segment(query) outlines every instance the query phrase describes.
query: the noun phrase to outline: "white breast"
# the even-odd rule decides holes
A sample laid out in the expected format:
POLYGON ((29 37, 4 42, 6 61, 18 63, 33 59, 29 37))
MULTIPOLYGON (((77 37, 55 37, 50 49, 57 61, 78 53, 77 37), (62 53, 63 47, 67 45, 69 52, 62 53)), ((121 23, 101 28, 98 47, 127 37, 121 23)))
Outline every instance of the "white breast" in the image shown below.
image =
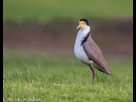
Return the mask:
POLYGON ((83 62, 84 63, 89 63, 89 60, 83 48, 84 47, 79 47, 77 48, 78 47, 74 48, 74 51, 75 55, 79 61, 83 62))
MULTIPOLYGON (((78 33, 75 41, 74 50, 75 55, 79 61, 83 62, 81 63, 91 64, 91 63, 88 58, 88 57, 85 52, 82 46, 81 45, 82 42, 85 36, 86 37, 85 33, 86 34, 88 34, 89 31, 84 31, 80 29, 78 33)), ((90 29, 89 28, 89 30, 90 30, 90 29)))

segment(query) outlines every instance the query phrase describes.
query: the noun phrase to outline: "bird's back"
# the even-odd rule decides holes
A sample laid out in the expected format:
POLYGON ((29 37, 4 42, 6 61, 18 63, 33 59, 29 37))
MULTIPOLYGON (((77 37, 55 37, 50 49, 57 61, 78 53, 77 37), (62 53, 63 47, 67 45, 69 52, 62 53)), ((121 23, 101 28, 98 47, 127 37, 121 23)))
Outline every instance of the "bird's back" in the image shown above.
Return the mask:
POLYGON ((89 36, 87 40, 83 45, 84 50, 86 53, 88 57, 88 59, 93 61, 94 63, 94 67, 101 71, 102 72, 108 74, 110 74, 110 71, 106 61, 105 60, 103 56, 102 52, 98 46, 93 40, 89 34, 89 36))

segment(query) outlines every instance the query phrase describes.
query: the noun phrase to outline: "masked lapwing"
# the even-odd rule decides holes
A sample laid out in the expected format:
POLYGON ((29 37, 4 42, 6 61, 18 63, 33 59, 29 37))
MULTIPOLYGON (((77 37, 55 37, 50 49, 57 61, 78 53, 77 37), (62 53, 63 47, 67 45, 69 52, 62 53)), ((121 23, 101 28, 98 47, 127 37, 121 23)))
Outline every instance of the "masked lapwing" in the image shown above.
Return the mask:
POLYGON ((94 84, 94 80, 96 72, 95 68, 104 73, 110 75, 111 73, 106 61, 105 60, 103 56, 102 52, 98 46, 97 45, 92 38, 90 34, 90 28, 89 23, 87 19, 83 18, 84 19, 80 19, 79 23, 79 27, 78 25, 77 29, 80 28, 80 29, 77 34, 75 42, 73 43, 74 45, 74 51, 75 55, 79 61, 81 61, 83 63, 88 65, 92 71, 93 75, 92 84, 94 84))

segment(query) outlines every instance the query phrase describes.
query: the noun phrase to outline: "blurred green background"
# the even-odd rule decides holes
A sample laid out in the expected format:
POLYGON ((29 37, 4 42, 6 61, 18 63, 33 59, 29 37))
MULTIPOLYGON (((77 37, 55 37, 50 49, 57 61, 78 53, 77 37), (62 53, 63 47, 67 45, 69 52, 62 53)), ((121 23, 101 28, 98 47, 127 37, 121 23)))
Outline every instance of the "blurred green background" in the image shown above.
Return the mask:
MULTIPOLYGON (((53 75, 58 75, 63 76, 67 75, 71 76, 68 81, 73 82, 75 85, 76 80, 82 84, 85 77, 85 81, 89 83, 91 78, 86 76, 92 75, 91 70, 86 66, 78 61, 74 55, 73 46, 78 30, 75 29, 78 25, 78 21, 82 18, 87 18, 90 24, 91 28, 91 33, 92 37, 101 49, 108 64, 110 68, 112 75, 119 76, 119 78, 129 73, 130 73, 125 82, 120 85, 132 86, 133 78, 132 74, 133 72, 133 1, 131 0, 72 0, 3 0, 3 68, 4 94, 3 98, 6 99, 10 97, 23 98, 31 98, 36 97, 39 93, 39 97, 43 98, 41 94, 44 90, 42 82, 41 84, 43 89, 41 90, 38 89, 31 93, 25 93, 24 89, 20 89, 23 87, 16 87, 17 84, 11 83, 19 80, 17 74, 23 81, 29 82, 25 78, 27 77, 33 80, 35 83, 45 76, 48 83, 48 78, 53 75), (28 69, 33 71, 37 74, 43 76, 41 77, 35 77, 32 73, 26 74, 28 69), (23 90, 17 93, 16 93, 19 89, 23 90), (10 87, 9 89, 8 84, 10 87)), ((123 86, 124 89, 127 95, 124 94, 124 92, 119 93, 115 93, 116 97, 115 99, 126 99, 127 96, 129 101, 132 101, 132 97, 127 94, 129 94, 132 89, 132 87, 127 88, 123 86), (121 97, 118 95, 125 95, 121 97)), ((57 81, 64 84, 69 85, 64 81, 65 79, 61 81, 57 81)), ((101 73, 97 70, 97 75, 102 77, 101 73)), ((51 96, 53 95, 51 90, 50 94, 44 93, 51 96)), ((53 98, 47 97, 45 98, 51 100, 53 98)), ((102 80, 97 78, 96 82, 102 80)), ((54 82, 53 78, 51 82, 56 83, 56 80, 54 82)), ((62 95, 62 93, 57 93, 57 95, 62 95)), ((97 83, 99 87, 101 85, 97 83)), ((113 94, 109 94, 110 97, 113 94)), ((107 99, 107 95, 106 98, 101 99, 107 99)))
POLYGON ((16 20, 14 21, 21 20, 39 20, 37 21, 41 20, 44 21, 53 20, 57 18, 60 19, 72 19, 77 20, 83 17, 100 17, 98 18, 105 17, 126 16, 130 16, 130 18, 133 14, 133 1, 131 0, 101 0, 85 0, 87 1, 79 0, 68 0, 70 1, 64 0, 66 1, 58 0, 32 0, 24 0, 20 1, 16 0, 4 0, 3 5, 4 10, 3 15, 4 21, 9 20, 16 20))
POLYGON ((53 0, 47 1, 49 0, 24 0, 20 1, 16 0, 4 0, 3 3, 3 31, 4 38, 3 42, 4 48, 18 48, 38 50, 49 50, 53 51, 56 50, 63 51, 61 50, 68 51, 73 51, 73 47, 72 44, 76 38, 77 30, 75 29, 78 24, 78 21, 82 18, 87 18, 90 24, 92 36, 96 42, 106 54, 110 53, 111 54, 116 54, 131 55, 132 57, 133 51, 132 53, 133 37, 132 35, 133 31, 133 4, 132 0, 110 0, 112 1, 106 0, 88 0, 84 1, 80 0, 71 1, 53 0))

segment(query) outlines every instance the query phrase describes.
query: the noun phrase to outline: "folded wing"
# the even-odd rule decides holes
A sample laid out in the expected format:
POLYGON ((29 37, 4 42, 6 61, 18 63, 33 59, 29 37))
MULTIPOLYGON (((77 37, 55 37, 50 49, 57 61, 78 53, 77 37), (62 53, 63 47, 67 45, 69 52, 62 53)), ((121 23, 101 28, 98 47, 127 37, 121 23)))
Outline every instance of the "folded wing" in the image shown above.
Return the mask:
POLYGON ((100 71, 102 72, 110 75, 110 71, 108 66, 107 63, 104 58, 101 50, 100 49, 90 36, 90 34, 86 42, 83 43, 83 46, 84 50, 86 53, 88 57, 88 59, 93 61, 95 63, 93 64, 95 68, 96 68, 100 71))

